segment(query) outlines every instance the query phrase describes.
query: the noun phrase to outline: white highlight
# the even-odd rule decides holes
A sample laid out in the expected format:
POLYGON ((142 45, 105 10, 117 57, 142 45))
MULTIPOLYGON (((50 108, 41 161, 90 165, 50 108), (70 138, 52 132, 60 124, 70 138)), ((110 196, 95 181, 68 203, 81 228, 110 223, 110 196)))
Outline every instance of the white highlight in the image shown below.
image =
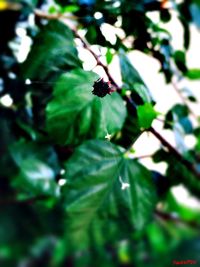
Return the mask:
POLYGON ((4 95, 4 96, 0 98, 0 103, 6 107, 8 107, 12 106, 13 102, 13 101, 9 94, 8 94, 4 95))
POLYGON ((101 12, 95 12, 94 15, 95 19, 101 19, 103 16, 101 12))
POLYGON ((31 80, 30 79, 26 79, 25 82, 26 85, 30 85, 31 84, 31 80))
POLYGON ((171 189, 172 193, 176 199, 179 203, 191 208, 195 209, 200 210, 200 201, 189 193, 189 191, 182 185, 178 185, 180 186, 175 186, 171 189))
POLYGON ((26 30, 24 28, 20 28, 20 27, 16 29, 16 34, 20 37, 22 38, 26 36, 26 30))
POLYGON ((112 26, 112 25, 105 23, 103 23, 100 28, 107 41, 108 41, 112 44, 114 45, 115 44, 117 39, 116 36, 116 31, 115 27, 112 26))
POLYGON ((124 190, 125 190, 125 189, 130 187, 130 184, 128 183, 124 183, 121 177, 122 176, 119 176, 119 180, 121 184, 121 189, 124 190))
POLYGON ((64 175, 65 174, 65 170, 63 169, 61 169, 60 174, 60 175, 64 175))
POLYGON ((108 133, 107 133, 105 137, 105 140, 106 138, 109 142, 111 139, 112 135, 108 133))
POLYGON ((58 182, 59 186, 61 186, 65 185, 67 181, 64 179, 59 179, 58 182))

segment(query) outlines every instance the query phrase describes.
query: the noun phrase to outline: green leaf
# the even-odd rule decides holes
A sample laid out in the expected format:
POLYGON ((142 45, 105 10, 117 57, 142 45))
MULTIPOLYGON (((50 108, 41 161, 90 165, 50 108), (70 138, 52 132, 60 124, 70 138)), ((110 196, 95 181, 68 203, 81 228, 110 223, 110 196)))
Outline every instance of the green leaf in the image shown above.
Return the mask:
POLYGON ((121 139, 119 140, 119 144, 126 148, 130 148, 134 143, 140 135, 142 132, 139 123, 138 118, 136 112, 134 114, 128 110, 129 111, 123 127, 121 133, 121 139))
POLYGON ((73 155, 66 163, 66 173, 67 183, 65 189, 66 198, 65 202, 67 214, 69 231, 75 241, 77 237, 80 241, 81 237, 87 235, 87 229, 95 218, 100 210, 106 210, 109 205, 109 198, 114 195, 116 205, 118 210, 122 209, 127 219, 136 229, 141 230, 145 225, 149 219, 153 211, 155 203, 156 197, 155 189, 153 185, 150 172, 137 162, 124 157, 125 150, 109 142, 92 140, 85 143, 76 149, 73 155), (126 187, 127 183, 130 185, 126 187))
POLYGON ((75 47, 74 42, 72 31, 64 24, 58 21, 51 21, 45 26, 37 36, 34 41, 34 43, 26 61, 22 65, 22 73, 24 78, 36 80, 43 80, 49 77, 50 74, 61 71, 66 70, 70 68, 80 67, 81 65, 80 61, 78 58, 77 51, 75 47))
POLYGON ((13 187, 20 191, 20 193, 24 195, 27 194, 30 196, 40 195, 43 194, 53 196, 59 196, 59 189, 56 183, 55 179, 58 169, 59 169, 56 156, 51 148, 44 145, 42 147, 33 143, 28 143, 24 141, 20 141, 16 143, 11 147, 11 155, 16 165, 18 166, 19 172, 15 178, 12 182, 13 187))
POLYGON ((166 241, 167 241, 163 231, 160 225, 159 224, 154 222, 154 223, 151 224, 147 226, 147 235, 150 243, 156 253, 165 253, 166 251, 166 241))
POLYGON ((123 50, 121 50, 119 54, 120 61, 120 65, 122 77, 122 79, 127 89, 133 91, 140 96, 140 97, 144 103, 147 102, 151 102, 152 100, 151 94, 150 93, 148 89, 137 70, 135 69, 131 63, 123 50))
POLYGON ((191 80, 196 80, 200 79, 200 69, 189 69, 186 74, 186 77, 190 79, 191 80))
POLYGON ((101 99, 92 94, 92 86, 94 82, 98 77, 95 73, 83 71, 80 68, 69 73, 62 75, 55 86, 53 98, 49 103, 46 110, 47 114, 47 129, 51 136, 57 143, 64 144, 78 144, 83 140, 89 138, 104 138, 107 133, 111 134, 115 133, 121 129, 126 116, 126 109, 122 99, 119 94, 114 93, 101 99))
POLYGON ((112 62, 113 56, 113 52, 112 54, 111 49, 108 48, 106 54, 106 61, 108 65, 112 62))
POLYGON ((185 53, 183 51, 179 50, 177 50, 176 52, 175 50, 174 56, 173 54, 174 60, 179 70, 183 72, 184 73, 186 73, 187 72, 186 61, 185 53))
POLYGON ((76 5, 66 5, 68 6, 64 6, 62 9, 62 12, 65 13, 69 13, 70 12, 71 13, 76 12, 81 9, 80 8, 80 7, 76 5))
POLYGON ((199 0, 193 0, 190 6, 190 12, 192 17, 193 23, 197 26, 198 30, 200 27, 200 18, 199 20, 200 12, 200 4, 199 0))
MULTIPOLYGON (((153 158, 155 162, 159 162, 163 161, 167 162, 168 166, 166 173, 166 176, 169 181, 171 185, 175 185, 182 184, 194 195, 198 197, 200 196, 200 183, 197 177, 193 174, 191 170, 190 170, 181 162, 175 157, 170 153, 167 153, 167 152, 163 150, 159 150, 154 154, 153 158)), ((194 168, 198 171, 199 171, 199 164, 194 164, 194 168)))
POLYGON ((183 261, 183 259, 182 255, 184 255, 184 262, 188 263, 186 264, 191 264, 198 265, 198 263, 200 260, 199 247, 200 249, 200 239, 198 235, 195 237, 191 237, 181 241, 178 247, 178 249, 177 247, 172 255, 173 259, 176 259, 176 261, 183 261))
POLYGON ((193 126, 191 121, 189 117, 189 111, 186 105, 176 104, 169 111, 166 116, 166 121, 164 127, 164 128, 168 129, 167 128, 176 130, 177 127, 179 133, 182 128, 184 132, 186 134, 191 134, 193 131, 193 126))
POLYGON ((138 120, 139 118, 139 123, 140 127, 146 129, 150 128, 151 125, 153 121, 157 116, 159 114, 153 107, 150 103, 145 103, 144 105, 138 106, 137 110, 138 120))

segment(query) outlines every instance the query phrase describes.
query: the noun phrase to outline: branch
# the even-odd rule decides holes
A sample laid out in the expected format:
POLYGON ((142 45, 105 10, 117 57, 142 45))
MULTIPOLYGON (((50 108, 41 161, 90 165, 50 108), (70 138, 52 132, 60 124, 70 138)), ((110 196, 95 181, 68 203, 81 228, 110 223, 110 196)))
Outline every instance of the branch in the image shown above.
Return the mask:
POLYGON ((70 15, 65 15, 61 13, 51 14, 44 12, 38 9, 35 9, 34 12, 35 16, 39 17, 43 19, 52 20, 57 20, 62 18, 65 19, 72 19, 77 20, 78 18, 79 17, 72 15, 74 16, 70 15))
POLYGON ((37 201, 41 201, 49 198, 49 196, 42 195, 40 196, 36 196, 31 198, 20 200, 15 199, 11 198, 7 199, 0 199, 0 205, 11 205, 26 204, 33 204, 37 201))
POLYGON ((187 100, 181 93, 176 83, 172 81, 171 83, 174 89, 185 106, 187 106, 187 107, 189 111, 193 117, 194 119, 198 121, 198 118, 191 108, 187 100))
POLYGON ((154 212, 156 216, 165 221, 171 221, 171 222, 184 224, 190 227, 195 228, 199 230, 200 229, 200 225, 195 221, 188 221, 184 220, 177 216, 173 214, 162 211, 157 209, 158 210, 154 210, 156 211, 154 212))
POLYGON ((107 76, 111 83, 115 86, 117 91, 119 90, 120 91, 121 89, 114 80, 112 76, 110 74, 107 66, 105 65, 100 61, 98 56, 92 51, 89 45, 85 39, 79 35, 77 31, 75 30, 71 30, 73 31, 75 36, 80 39, 83 45, 83 47, 91 53, 95 59, 97 63, 97 65, 101 66, 104 70, 107 76))
POLYGON ((195 167, 193 163, 192 163, 186 159, 166 140, 152 127, 150 127, 149 130, 163 145, 164 146, 168 149, 168 151, 172 153, 179 161, 183 163, 183 165, 189 169, 192 173, 200 179, 200 174, 195 167))
MULTIPOLYGON (((182 219, 181 218, 169 213, 161 211, 157 209, 157 210, 154 211, 154 214, 161 219, 165 221, 170 221, 176 223, 181 223, 194 228, 200 229, 200 225, 194 221, 186 221, 182 219)), ((34 204, 36 202, 44 200, 49 198, 48 196, 40 195, 42 196, 38 196, 27 199, 22 200, 10 199, 1 199, 0 202, 0 206, 15 205, 24 205, 22 204, 30 205, 34 204)))

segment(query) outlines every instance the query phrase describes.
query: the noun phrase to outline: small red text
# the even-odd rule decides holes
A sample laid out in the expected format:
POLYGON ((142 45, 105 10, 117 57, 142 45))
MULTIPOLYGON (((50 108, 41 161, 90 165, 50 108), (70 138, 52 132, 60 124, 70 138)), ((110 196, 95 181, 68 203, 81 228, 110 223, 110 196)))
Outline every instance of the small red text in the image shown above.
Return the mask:
POLYGON ((173 260, 172 264, 173 262, 173 265, 193 265, 197 264, 197 261, 195 260, 173 260))

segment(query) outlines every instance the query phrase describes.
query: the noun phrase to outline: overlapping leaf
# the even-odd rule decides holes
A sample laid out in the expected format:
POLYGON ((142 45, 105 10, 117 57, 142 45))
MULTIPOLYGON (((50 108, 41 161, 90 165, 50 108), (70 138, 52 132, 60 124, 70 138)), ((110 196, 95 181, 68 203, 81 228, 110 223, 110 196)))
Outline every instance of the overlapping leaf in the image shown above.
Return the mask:
POLYGON ((28 196, 43 195, 48 195, 59 196, 59 189, 56 183, 55 178, 57 171, 58 167, 57 158, 52 149, 52 148, 44 146, 44 144, 42 148, 38 145, 21 141, 22 142, 15 143, 11 148, 11 154, 13 159, 19 170, 18 174, 16 176, 14 180, 13 178, 12 185, 17 189, 15 190, 20 190, 22 194, 27 194, 28 196))
POLYGON ((92 94, 92 86, 94 82, 98 77, 95 73, 83 71, 80 68, 69 73, 63 74, 58 81, 54 89, 53 99, 49 103, 46 110, 47 114, 47 129, 51 136, 57 143, 64 144, 76 144, 87 138, 104 138, 107 132, 111 134, 115 133, 120 130, 124 122, 126 115, 126 109, 122 99, 116 92, 101 99, 92 94))
POLYGON ((70 29, 64 24, 58 21, 51 21, 42 29, 36 38, 30 53, 29 54, 27 60, 23 63, 22 68, 22 72, 24 77, 32 80, 44 80, 51 74, 57 71, 70 69, 81 66, 81 62, 78 58, 77 51, 75 47, 74 42, 73 35, 70 29))
POLYGON ((145 168, 135 161, 124 158, 124 149, 105 141, 100 141, 92 140, 85 143, 77 148, 70 160, 66 164, 66 172, 67 184, 65 190, 66 199, 65 202, 67 214, 69 230, 75 240, 85 235, 88 228, 97 215, 100 210, 108 208, 112 194, 116 202, 116 208, 118 212, 122 209, 126 219, 123 224, 127 223, 137 229, 142 229, 150 217, 154 208, 156 198, 155 195, 155 190, 152 182, 150 173, 145 168))
POLYGON ((147 87, 144 82, 139 73, 134 67, 131 63, 126 54, 125 54, 122 49, 119 54, 120 62, 121 73, 123 82, 124 82, 125 88, 134 92, 142 99, 143 103, 150 102, 152 101, 152 98, 150 93, 147 87))
POLYGON ((138 106, 137 110, 138 120, 139 118, 139 123, 140 127, 147 129, 150 127, 153 121, 157 116, 159 114, 153 107, 150 103, 145 103, 144 105, 138 106))

